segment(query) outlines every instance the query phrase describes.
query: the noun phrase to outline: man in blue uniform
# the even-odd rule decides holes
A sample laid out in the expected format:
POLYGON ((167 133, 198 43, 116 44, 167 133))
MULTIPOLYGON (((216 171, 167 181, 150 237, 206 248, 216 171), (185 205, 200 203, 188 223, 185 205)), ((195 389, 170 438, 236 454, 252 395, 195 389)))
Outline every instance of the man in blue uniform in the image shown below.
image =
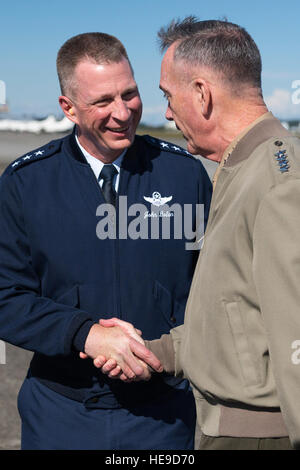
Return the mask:
MULTIPOLYGON (((3 340, 34 352, 29 371, 20 391, 18 404, 22 422, 22 449, 193 449, 195 414, 193 398, 188 383, 163 374, 151 375, 147 367, 133 354, 144 348, 139 334, 141 330, 145 339, 157 338, 183 322, 185 306, 198 254, 196 249, 186 249, 191 237, 183 222, 188 219, 195 233, 197 220, 196 205, 204 205, 204 221, 207 217, 211 193, 210 181, 201 163, 179 147, 150 137, 134 135, 142 113, 140 96, 125 49, 116 38, 103 33, 88 33, 73 37, 63 45, 58 54, 57 67, 62 93, 58 100, 66 116, 75 123, 74 132, 66 137, 54 141, 19 158, 6 169, 0 182, 0 336, 3 340), (127 384, 110 379, 95 366, 93 359, 102 356, 115 358, 129 379, 137 377, 149 381, 127 384), (134 324, 131 340, 119 327, 105 328, 98 321, 113 316, 134 324), (167 236, 159 229, 168 220, 170 224, 167 236), (82 360, 78 352, 84 352, 89 359, 82 360), (190 209, 188 218, 184 215, 185 205, 190 209), (171 208, 165 202, 175 203, 171 208)), ((154 370, 161 372, 160 362, 149 352, 149 362, 154 370)))

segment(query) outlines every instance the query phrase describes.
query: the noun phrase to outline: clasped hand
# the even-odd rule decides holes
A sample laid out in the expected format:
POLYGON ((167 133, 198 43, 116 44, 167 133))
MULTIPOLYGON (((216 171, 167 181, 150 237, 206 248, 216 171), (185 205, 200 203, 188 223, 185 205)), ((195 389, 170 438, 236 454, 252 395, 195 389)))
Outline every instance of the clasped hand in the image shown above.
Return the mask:
POLYGON ((116 318, 106 320, 101 320, 91 328, 85 344, 85 351, 79 354, 82 359, 91 358, 95 366, 111 378, 122 380, 124 382, 128 382, 144 380, 149 380, 153 371, 162 372, 163 368, 157 357, 145 347, 144 342, 141 336, 142 332, 129 323, 116 318))

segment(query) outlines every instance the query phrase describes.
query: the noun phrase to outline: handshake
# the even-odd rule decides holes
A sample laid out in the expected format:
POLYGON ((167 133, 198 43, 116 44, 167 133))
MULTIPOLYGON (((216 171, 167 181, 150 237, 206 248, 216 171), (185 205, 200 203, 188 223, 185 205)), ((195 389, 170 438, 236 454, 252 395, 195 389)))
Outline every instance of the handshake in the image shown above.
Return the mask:
POLYGON ((87 337, 85 345, 85 351, 79 353, 81 359, 91 358, 95 366, 112 379, 119 379, 124 382, 128 382, 144 380, 149 380, 153 371, 161 373, 163 371, 163 367, 158 358, 148 349, 145 346, 141 331, 134 328, 132 324, 116 318, 106 320, 100 320, 98 324, 93 325, 87 337))

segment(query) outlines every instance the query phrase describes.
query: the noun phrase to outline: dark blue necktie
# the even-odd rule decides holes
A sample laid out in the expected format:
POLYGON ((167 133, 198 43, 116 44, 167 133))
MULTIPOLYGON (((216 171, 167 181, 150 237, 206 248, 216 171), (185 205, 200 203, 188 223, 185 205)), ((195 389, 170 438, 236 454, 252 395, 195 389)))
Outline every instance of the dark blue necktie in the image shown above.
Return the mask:
POLYGON ((118 172, 114 165, 110 164, 105 164, 107 165, 104 165, 99 176, 99 182, 102 178, 103 180, 102 191, 105 199, 107 203, 115 205, 116 199, 116 193, 114 189, 113 183, 113 179, 114 177, 118 172))

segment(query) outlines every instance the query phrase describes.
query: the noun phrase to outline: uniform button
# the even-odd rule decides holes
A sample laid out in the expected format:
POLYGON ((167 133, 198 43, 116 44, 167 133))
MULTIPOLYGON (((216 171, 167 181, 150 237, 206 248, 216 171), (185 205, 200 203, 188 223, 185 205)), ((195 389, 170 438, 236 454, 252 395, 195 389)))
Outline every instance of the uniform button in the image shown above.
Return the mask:
POLYGON ((279 147, 280 146, 284 145, 283 144, 283 142, 278 140, 277 141, 276 140, 274 144, 279 147))
POLYGON ((176 318, 172 316, 170 319, 172 323, 176 323, 176 318))
POLYGON ((98 397, 94 397, 90 399, 89 402, 92 403, 98 403, 99 399, 98 397))

